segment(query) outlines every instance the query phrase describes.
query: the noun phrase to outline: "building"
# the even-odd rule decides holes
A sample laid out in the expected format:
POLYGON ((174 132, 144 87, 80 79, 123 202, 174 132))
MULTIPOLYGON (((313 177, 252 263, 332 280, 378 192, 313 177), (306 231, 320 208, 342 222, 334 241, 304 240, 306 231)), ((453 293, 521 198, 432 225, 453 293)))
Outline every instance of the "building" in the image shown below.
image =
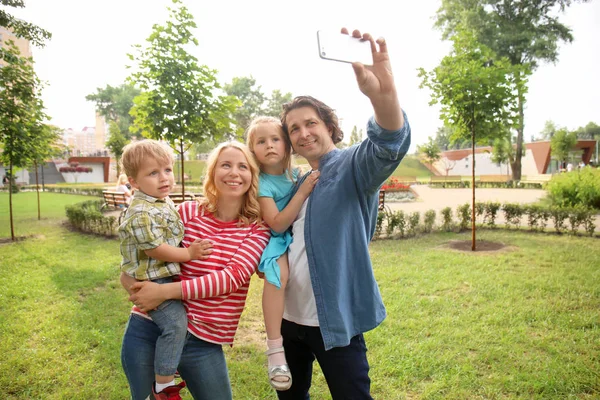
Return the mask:
MULTIPOLYGON (((560 170, 559 160, 552 159, 550 141, 538 141, 525 144, 525 154, 522 160, 522 167, 521 172, 522 176, 552 174, 560 170)), ((433 163, 431 170, 436 175, 471 175, 472 165, 472 149, 451 150, 443 151, 439 160, 433 163)), ((510 164, 502 163, 496 163, 492 161, 492 146, 476 147, 475 152, 476 175, 512 175, 510 164)), ((593 159, 596 146, 596 140, 578 140, 574 148, 570 153, 567 161, 577 165, 582 161, 587 165, 593 159)))

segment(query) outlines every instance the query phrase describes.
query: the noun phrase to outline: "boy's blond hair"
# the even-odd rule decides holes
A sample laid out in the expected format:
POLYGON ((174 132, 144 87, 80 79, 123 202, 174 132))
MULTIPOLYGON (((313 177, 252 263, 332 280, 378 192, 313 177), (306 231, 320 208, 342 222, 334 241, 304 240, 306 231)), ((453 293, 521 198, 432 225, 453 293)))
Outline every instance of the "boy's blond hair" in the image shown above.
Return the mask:
POLYGON ((144 162, 150 158, 154 159, 161 163, 174 163, 174 158, 172 153, 168 147, 160 142, 150 139, 143 140, 135 141, 125 145, 121 158, 121 163, 123 170, 127 176, 135 179, 144 162))

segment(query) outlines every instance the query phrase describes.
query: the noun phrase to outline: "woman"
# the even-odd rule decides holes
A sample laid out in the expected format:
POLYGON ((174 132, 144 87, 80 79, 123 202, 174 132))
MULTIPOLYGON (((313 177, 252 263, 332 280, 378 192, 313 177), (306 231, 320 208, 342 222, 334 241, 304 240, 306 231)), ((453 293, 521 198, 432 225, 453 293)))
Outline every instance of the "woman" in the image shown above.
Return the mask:
POLYGON ((154 376, 153 365, 155 343, 159 334, 157 326, 143 313, 154 308, 167 299, 180 299, 184 301, 188 317, 188 337, 182 355, 178 370, 194 399, 232 399, 232 393, 222 345, 232 343, 245 302, 251 276, 256 270, 262 253, 270 237, 270 230, 261 223, 260 210, 257 198, 259 170, 247 147, 239 142, 228 142, 220 145, 212 152, 208 160, 204 188, 205 197, 198 202, 184 202, 178 210, 186 228, 182 245, 187 247, 197 239, 211 240, 213 252, 204 260, 195 260, 181 264, 181 281, 160 285, 149 282, 137 282, 131 286, 128 281, 122 279, 123 284, 131 294, 130 298, 134 305, 124 336, 121 357, 124 370, 130 385, 133 400, 144 399, 149 395, 154 376))
POLYGON ((129 186, 128 185, 128 179, 126 175, 125 174, 121 174, 118 179, 115 189, 115 191, 124 193, 127 204, 130 204, 132 197, 132 192, 129 186))

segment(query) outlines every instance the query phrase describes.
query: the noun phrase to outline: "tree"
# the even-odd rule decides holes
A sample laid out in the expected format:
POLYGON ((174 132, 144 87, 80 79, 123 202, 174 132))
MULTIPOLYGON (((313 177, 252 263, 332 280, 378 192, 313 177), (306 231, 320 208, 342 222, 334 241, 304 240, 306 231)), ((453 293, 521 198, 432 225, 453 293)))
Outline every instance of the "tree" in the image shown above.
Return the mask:
POLYGON ((103 89, 98 87, 95 93, 87 95, 86 100, 96 103, 96 111, 101 115, 109 122, 115 122, 121 133, 127 139, 131 138, 129 129, 133 122, 133 118, 129 113, 134 104, 133 100, 142 92, 134 86, 126 83, 116 87, 108 85, 103 89))
MULTIPOLYGON (((42 85, 34 71, 32 59, 23 57, 13 41, 9 40, 5 44, 3 56, 6 63, 0 70, 0 142, 3 146, 3 150, 0 156, 0 160, 3 164, 8 166, 10 177, 14 176, 13 167, 23 168, 30 165, 31 145, 35 140, 35 131, 29 128, 39 122, 35 119, 44 117, 41 111, 43 107, 39 95, 42 85)), ((15 240, 12 207, 12 190, 9 190, 9 214, 11 230, 11 239, 15 240)))
MULTIPOLYGON (((28 142, 31 147, 30 154, 31 163, 35 171, 36 190, 37 194, 38 216, 39 221, 41 218, 41 205, 39 191, 39 185, 38 166, 41 165, 43 166, 48 158, 55 156, 61 153, 61 149, 59 143, 61 136, 61 129, 56 126, 40 123, 46 117, 41 115, 33 119, 30 129, 34 132, 35 140, 28 142)), ((43 111, 43 105, 40 100, 39 107, 39 112, 43 111)))
MULTIPOLYGON (((490 48, 500 57, 506 57, 513 66, 522 66, 513 70, 517 90, 518 108, 516 154, 522 154, 524 138, 524 112, 527 90, 526 79, 537 67, 539 62, 556 62, 558 58, 558 46, 560 41, 570 43, 573 39, 570 28, 560 23, 553 13, 562 12, 571 4, 573 0, 533 0, 511 1, 487 0, 442 0, 442 4, 437 12, 435 25, 443 30, 443 38, 447 39, 463 28, 474 32, 478 41, 490 48)), ((512 164, 513 180, 521 180, 521 157, 516 157, 512 164)))
POLYGON ((547 122, 546 120, 544 127, 540 133, 546 140, 548 140, 552 139, 558 128, 554 122, 550 120, 548 120, 547 122))
MULTIPOLYGON (((499 58, 487 47, 479 43, 472 34, 466 31, 459 31, 453 38, 453 47, 450 55, 443 58, 439 66, 429 73, 420 67, 419 75, 422 79, 421 87, 428 87, 432 92, 431 104, 441 103, 441 115, 445 124, 455 128, 453 140, 470 136, 472 145, 472 156, 475 161, 475 142, 485 142, 499 136, 502 131, 514 123, 515 111, 515 81, 511 79, 514 75, 509 61, 504 58, 499 58)), ((472 162, 472 180, 473 214, 475 210, 475 162, 472 162)), ((475 214, 472 218, 472 250, 475 250, 475 214)))
POLYGON ((109 137, 107 141, 106 140, 106 145, 115 157, 117 162, 116 164, 117 176, 121 175, 120 174, 120 160, 125 146, 129 141, 127 137, 123 133, 115 121, 109 121, 109 137))
POLYGON ((273 90, 271 95, 267 102, 267 106, 263 114, 269 116, 280 118, 281 114, 283 110, 283 105, 292 101, 293 97, 291 92, 287 92, 284 94, 278 89, 273 90))
POLYGON ((236 121, 236 135, 241 138, 245 138, 245 131, 253 118, 262 114, 263 110, 263 105, 266 99, 264 94, 261 91, 261 86, 256 87, 256 80, 251 76, 249 77, 234 77, 231 83, 223 85, 223 89, 227 95, 236 97, 239 101, 236 110, 233 115, 236 121))
POLYGON ((551 150, 552 154, 559 162, 563 162, 567 160, 570 151, 576 146, 577 140, 576 132, 570 132, 564 128, 560 128, 551 139, 551 150))
POLYGON ((231 96, 235 96, 239 101, 239 103, 234 114, 236 122, 236 133, 239 138, 245 139, 245 132, 252 120, 258 116, 271 116, 279 118, 283 109, 283 104, 293 101, 291 92, 283 93, 278 89, 273 90, 271 96, 267 97, 261 90, 261 86, 256 86, 256 80, 251 76, 249 77, 234 77, 231 83, 225 84, 223 88, 226 93, 231 96))
POLYGON ((360 130, 355 126, 353 126, 350 137, 349 141, 349 145, 351 146, 358 143, 362 142, 363 133, 362 129, 360 130))
POLYGON ((593 122, 589 122, 585 127, 580 127, 575 131, 577 138, 582 139, 593 139, 600 140, 600 126, 593 122))
POLYGON ((184 169, 184 153, 194 143, 201 143, 208 139, 219 137, 230 131, 234 122, 231 118, 238 104, 237 100, 229 96, 218 96, 214 94, 220 87, 215 76, 217 72, 204 65, 198 65, 198 59, 188 52, 191 45, 199 45, 190 31, 197 27, 192 16, 179 0, 172 0, 175 7, 169 7, 169 20, 163 25, 154 24, 152 33, 147 39, 148 47, 144 48, 140 45, 135 45, 136 55, 128 55, 137 65, 137 71, 130 76, 129 82, 139 87, 143 92, 134 99, 134 106, 131 111, 134 120, 132 131, 141 132, 144 136, 168 142, 179 155, 182 164, 181 171, 182 192, 185 193, 184 169))
POLYGON ((433 163, 440 159, 440 149, 434 139, 430 136, 427 143, 422 145, 417 145, 417 149, 419 153, 426 161, 429 165, 432 170, 433 168, 433 163))
POLYGON ((491 159, 494 163, 501 164, 507 164, 507 176, 509 173, 508 165, 512 158, 513 146, 511 142, 510 137, 502 137, 494 140, 492 146, 492 154, 491 159))
MULTIPOLYGON (((16 36, 24 38, 28 40, 33 44, 40 47, 44 47, 44 41, 51 39, 52 35, 51 33, 35 25, 14 17, 5 10, 0 9, 0 26, 8 28, 14 32, 16 36)), ((25 5, 23 0, 0 0, 1 5, 9 7, 24 8, 25 5)), ((0 58, 5 59, 2 55, 3 50, 0 45, 0 58)))

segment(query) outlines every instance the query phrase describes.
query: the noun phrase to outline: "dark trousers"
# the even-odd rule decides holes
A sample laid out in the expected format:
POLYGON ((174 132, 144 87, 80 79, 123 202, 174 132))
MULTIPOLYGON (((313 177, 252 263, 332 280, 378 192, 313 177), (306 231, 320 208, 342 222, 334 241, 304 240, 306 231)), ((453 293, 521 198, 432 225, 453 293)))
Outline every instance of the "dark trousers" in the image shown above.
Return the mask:
POLYGON ((316 358, 322 370, 330 391, 332 399, 336 400, 357 399, 355 400, 371 399, 370 390, 369 366, 366 354, 367 348, 362 334, 353 337, 348 346, 335 348, 325 351, 320 328, 300 325, 283 319, 281 330, 286 358, 292 374, 293 383, 290 389, 286 391, 277 391, 279 400, 306 400, 310 399, 309 391, 311 384, 313 362, 316 358))

